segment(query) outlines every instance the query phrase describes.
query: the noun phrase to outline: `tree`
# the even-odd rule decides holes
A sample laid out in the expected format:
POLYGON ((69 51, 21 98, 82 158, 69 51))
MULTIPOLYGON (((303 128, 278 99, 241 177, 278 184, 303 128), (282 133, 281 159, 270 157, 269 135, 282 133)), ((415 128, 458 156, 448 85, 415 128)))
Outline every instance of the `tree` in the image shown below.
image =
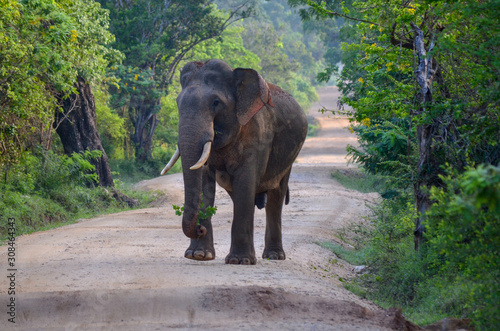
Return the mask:
POLYGON ((48 149, 52 139, 51 119, 55 109, 58 122, 55 126, 61 130, 65 126, 69 128, 60 138, 68 155, 74 152, 83 153, 85 149, 95 147, 101 151, 103 156, 94 162, 102 185, 113 186, 105 153, 100 144, 100 138, 94 126, 82 125, 95 120, 95 109, 92 108, 93 100, 89 84, 101 81, 105 75, 105 68, 110 60, 118 58, 118 52, 103 46, 114 39, 108 30, 108 16, 96 2, 79 0, 71 1, 17 1, 3 0, 1 13, 2 43, 0 54, 2 61, 0 96, 2 107, 1 116, 2 120, 3 162, 14 162, 16 157, 24 148, 41 143, 48 149), (81 98, 87 101, 75 103, 79 111, 72 112, 75 102, 81 98), (78 128, 93 129, 93 132, 78 132, 78 128))
POLYGON ((301 106, 306 109, 318 98, 313 86, 316 84, 315 77, 320 68, 322 61, 323 49, 322 45, 317 43, 318 39, 314 35, 308 34, 302 29, 299 16, 283 0, 268 2, 262 2, 256 6, 257 15, 242 22, 244 29, 243 38, 245 47, 258 55, 260 59, 261 75, 268 81, 279 86, 294 96, 301 106))
POLYGON ((69 1, 61 3, 60 7, 69 14, 75 27, 71 38, 73 43, 70 56, 74 56, 73 61, 73 67, 77 74, 74 90, 69 95, 63 91, 59 92, 58 98, 61 111, 56 112, 56 116, 54 126, 61 139, 66 154, 83 153, 87 150, 99 150, 103 156, 92 161, 99 179, 99 185, 113 187, 113 182, 106 152, 102 146, 96 123, 96 106, 90 83, 96 84, 103 80, 105 76, 104 70, 110 61, 118 59, 119 53, 104 46, 115 40, 109 31, 109 19, 107 14, 98 3, 91 1, 69 1))
POLYGON ((51 131, 50 126, 54 108, 57 103, 54 94, 54 90, 67 91, 71 90, 74 73, 70 60, 63 56, 64 51, 70 47, 73 26, 68 15, 59 15, 56 6, 51 3, 40 2, 36 4, 23 1, 2 0, 0 7, 0 133, 1 137, 0 152, 0 165, 8 165, 17 162, 23 150, 31 145, 41 143, 45 145, 50 143, 51 131), (43 9, 47 15, 40 15, 43 9))
POLYGON ((294 1, 294 5, 300 3, 308 5, 302 16, 312 18, 341 18, 345 21, 340 33, 352 42, 343 45, 343 61, 345 65, 339 84, 344 93, 344 101, 356 109, 351 118, 359 123, 368 119, 372 123, 398 118, 410 123, 409 139, 415 139, 418 147, 416 158, 407 157, 411 171, 407 176, 413 179, 416 208, 420 215, 416 222, 416 244, 422 240, 426 212, 432 203, 428 191, 432 187, 444 186, 439 176, 443 173, 441 167, 448 163, 459 169, 465 169, 468 163, 498 163, 500 159, 499 135, 499 95, 498 91, 500 63, 494 58, 499 48, 499 28, 495 18, 500 9, 497 1, 476 2, 471 0, 458 2, 444 1, 374 1, 343 3, 335 1, 294 1), (461 28, 464 24, 469 27, 466 31, 461 28))
POLYGON ((113 187, 114 185, 108 161, 107 155, 101 143, 101 140, 97 129, 95 100, 90 85, 81 77, 80 76, 75 84, 76 92, 61 100, 61 108, 64 110, 56 112, 55 121, 55 129, 61 139, 64 149, 65 154, 70 155, 74 153, 84 153, 86 150, 93 151, 97 150, 101 152, 101 156, 91 161, 93 164, 101 186, 113 187))
POLYGON ((163 1, 158 0, 138 1, 123 1, 99 0, 110 11, 112 25, 111 30, 117 38, 114 47, 122 51, 126 57, 122 66, 113 67, 113 74, 120 79, 117 86, 110 89, 114 96, 114 108, 126 107, 134 129, 132 136, 136 151, 136 159, 143 162, 151 158, 152 139, 158 123, 157 114, 161 107, 161 97, 165 92, 179 63, 188 52, 201 42, 219 36, 234 21, 249 15, 251 11, 247 6, 248 1, 243 1, 234 11, 224 14, 217 10, 212 1, 185 0, 163 1))
MULTIPOLYGON (((498 278, 498 194, 500 151, 500 62, 497 57, 500 46, 500 6, 497 0, 476 1, 472 0, 454 1, 441 0, 401 1, 370 0, 357 2, 292 0, 307 5, 303 11, 312 18, 345 20, 338 35, 343 39, 341 56, 344 65, 338 84, 343 93, 343 101, 356 110, 350 113, 353 128, 363 148, 350 148, 351 155, 369 172, 380 174, 398 184, 396 193, 382 202, 379 217, 374 218, 376 235, 370 236, 374 281, 369 286, 371 292, 385 293, 395 298, 400 288, 406 291, 400 295, 409 300, 396 302, 412 308, 436 311, 440 315, 470 317, 478 329, 497 329, 499 321, 490 309, 499 305, 498 278), (407 239, 412 236, 406 223, 416 212, 414 239, 418 252, 402 252, 401 247, 409 247, 407 239), (402 228, 409 233, 403 240, 395 239, 394 232, 402 228), (414 208, 408 208, 407 197, 414 198, 414 208), (438 298, 439 303, 424 301, 427 296, 438 298), (383 262, 392 259, 390 264, 383 262)), ((323 79, 332 74, 326 70, 323 79)))

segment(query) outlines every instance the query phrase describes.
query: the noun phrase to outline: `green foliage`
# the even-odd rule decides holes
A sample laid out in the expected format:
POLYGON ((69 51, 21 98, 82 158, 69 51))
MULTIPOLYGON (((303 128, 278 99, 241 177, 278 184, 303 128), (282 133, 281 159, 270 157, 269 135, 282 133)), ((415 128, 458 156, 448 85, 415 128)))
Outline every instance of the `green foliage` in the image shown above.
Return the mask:
POLYGON ((335 44, 330 44, 326 69, 320 77, 323 82, 336 73, 336 61, 341 60, 343 66, 337 82, 343 94, 343 102, 355 110, 347 113, 351 120, 351 130, 357 133, 360 147, 349 147, 348 151, 353 161, 360 163, 368 173, 385 176, 387 185, 398 193, 390 195, 374 210, 373 229, 369 236, 371 274, 363 276, 361 283, 368 288, 368 295, 379 301, 403 306, 405 313, 423 322, 447 316, 470 317, 479 329, 498 329, 498 277, 499 207, 498 166, 500 159, 500 62, 497 55, 500 43, 499 6, 497 0, 476 1, 472 0, 458 1, 435 0, 429 1, 385 1, 288 0, 293 6, 306 5, 299 11, 310 28, 338 35, 341 42, 340 55, 335 44), (433 59, 432 98, 423 104, 419 84, 415 76, 414 30, 412 24, 423 30, 428 60, 433 59), (426 189, 431 193, 432 206, 425 216, 426 242, 418 253, 413 252, 413 221, 417 216, 413 207, 412 186, 421 201, 426 189), (339 29, 331 22, 336 17, 339 29), (476 168, 468 168, 467 164, 477 164, 476 168), (444 176, 443 164, 448 170, 444 176))
POLYGON ((345 286, 361 296, 369 299, 386 308, 397 306, 403 308, 406 316, 418 324, 427 324, 449 315, 449 310, 429 308, 432 303, 436 302, 436 298, 429 299, 429 293, 436 293, 435 279, 430 280, 431 275, 427 270, 427 263, 422 254, 413 250, 413 235, 414 219, 416 215, 411 195, 401 194, 390 199, 383 199, 379 205, 372 206, 373 215, 370 219, 370 226, 364 226, 363 231, 357 231, 352 235, 357 243, 361 243, 354 251, 339 248, 331 244, 327 246, 341 258, 344 258, 351 263, 358 265, 362 264, 368 266, 365 272, 345 286))
POLYGON ((308 124, 308 128, 307 137, 313 137, 317 135, 320 129, 320 125, 318 120, 315 117, 311 116, 307 116, 308 124))
POLYGON ((117 112, 117 111, 109 106, 109 94, 104 90, 96 88, 93 91, 96 107, 97 127, 101 140, 102 145, 109 159, 110 158, 123 159, 125 155, 125 148, 123 143, 126 139, 127 133, 125 125, 126 121, 117 112))
POLYGON ((59 224, 69 219, 69 213, 65 207, 49 199, 38 196, 30 196, 24 195, 18 192, 9 192, 9 194, 4 196, 0 202, 0 241, 4 241, 7 236, 7 218, 16 218, 16 222, 17 234, 29 233, 40 229, 49 224, 59 224))
POLYGON ((34 153, 25 153, 19 163, 4 170, 3 190, 15 191, 25 194, 33 194, 40 193, 43 195, 56 191, 63 185, 70 186, 68 185, 92 186, 98 183, 98 178, 94 171, 95 167, 89 162, 93 159, 101 157, 102 153, 98 150, 94 151, 87 151, 83 154, 74 153, 70 156, 65 155, 59 156, 51 151, 45 151, 39 149, 34 153))
POLYGON ((16 163, 21 155, 20 151, 27 146, 32 146, 34 141, 45 141, 51 139, 51 122, 57 103, 57 98, 72 93, 77 74, 94 83, 103 79, 105 68, 109 61, 116 60, 119 56, 117 52, 104 46, 114 40, 107 29, 108 19, 107 13, 94 1, 51 1, 47 0, 33 1, 24 1, 2 0, 0 7, 0 89, 0 136, 2 143, 0 147, 0 164, 16 163))
MULTIPOLYGON (((140 162, 133 159, 118 159, 110 160, 110 166, 113 172, 113 177, 127 184, 132 185, 140 181, 158 177, 160 171, 161 171, 173 153, 170 155, 166 154, 162 159, 157 159, 146 160, 145 162, 140 162), (168 160, 166 161, 161 160, 163 159, 168 160)), ((176 165, 172 173, 180 171, 180 165, 176 165)))
MULTIPOLYGON (((390 199, 384 199, 378 206, 374 206, 370 226, 353 234, 355 242, 360 243, 353 252, 336 244, 321 243, 322 246, 330 249, 341 258, 353 264, 368 265, 368 271, 346 286, 356 293, 385 307, 400 306, 410 319, 423 326, 449 316, 473 318, 476 329, 485 330, 497 329, 499 324, 496 312, 500 298, 498 279, 500 275, 499 261, 500 215, 499 211, 500 167, 481 165, 456 175, 456 170, 449 170, 443 180, 447 188, 431 188, 431 198, 436 202, 427 213, 426 234, 427 243, 419 252, 414 251, 413 227, 416 214, 411 195, 404 193, 390 199)), ((339 173, 338 177, 347 176, 339 173)))
POLYGON ((264 79, 271 83, 278 85, 286 91, 293 95, 302 106, 307 108, 313 101, 317 100, 317 96, 313 88, 307 82, 304 78, 299 75, 300 69, 300 64, 295 61, 291 62, 288 56, 283 50, 281 38, 277 31, 271 26, 264 28, 259 24, 249 25, 245 26, 245 36, 244 34, 245 45, 253 52, 259 55, 260 59, 261 73, 264 79))
POLYGON ((335 243, 327 242, 318 242, 317 244, 322 247, 330 250, 339 258, 353 265, 363 265, 367 263, 366 256, 367 252, 365 248, 357 249, 359 250, 350 249, 346 248, 341 245, 335 243))
MULTIPOLYGON (((205 207, 204 203, 202 202, 200 206, 200 209, 198 219, 198 223, 200 219, 201 220, 204 220, 209 218, 216 214, 217 208, 217 206, 209 206, 205 207)), ((173 204, 172 206, 175 211, 176 216, 182 216, 182 215, 184 211, 184 203, 182 206, 178 206, 173 204)))
POLYGON ((436 188, 431 188, 431 196, 436 202, 427 214, 427 230, 426 237, 429 242, 429 260, 432 265, 443 278, 441 284, 451 283, 456 286, 460 286, 462 306, 457 308, 461 314, 473 316, 477 326, 486 330, 499 328, 500 322, 497 312, 500 302, 500 239, 500 167, 481 165, 475 168, 470 167, 463 174, 457 175, 452 169, 443 179, 448 189, 436 188))
MULTIPOLYGON (((159 160, 161 164, 161 167, 157 168, 154 174, 156 176, 163 167, 172 157, 177 147, 178 133, 178 112, 176 98, 181 89, 179 80, 175 80, 168 88, 168 94, 161 99, 161 108, 157 118, 161 123, 155 131, 153 151, 153 160, 159 160)), ((180 162, 177 162, 169 172, 170 173, 180 172, 181 170, 180 162)))
POLYGON ((365 193, 378 192, 382 193, 382 194, 386 192, 387 184, 386 180, 383 176, 377 175, 370 175, 362 171, 349 169, 344 170, 337 170, 330 175, 346 188, 354 190, 365 193))
POLYGON ((200 42, 217 36, 224 30, 226 22, 210 1, 180 0, 167 2, 158 0, 144 1, 131 1, 117 4, 113 1, 101 0, 102 5, 109 10, 112 22, 111 30, 116 36, 115 48, 123 51, 126 57, 123 65, 130 67, 137 67, 144 70, 150 68, 155 74, 154 79, 159 86, 166 87, 173 71, 171 65, 175 68, 185 53, 200 42))
POLYGON ((411 166, 414 161, 412 155, 416 147, 414 142, 411 140, 415 133, 410 131, 409 124, 396 118, 391 121, 378 121, 372 122, 368 119, 363 120, 361 124, 356 126, 351 126, 350 129, 357 134, 360 147, 347 146, 347 151, 350 161, 361 164, 364 170, 371 174, 376 175, 388 176, 388 179, 396 189, 405 189, 411 186, 413 177, 413 170, 411 166))
POLYGON ((274 1, 262 3, 256 6, 257 16, 244 20, 242 24, 244 28, 242 35, 245 47, 260 57, 259 65, 261 68, 260 73, 268 82, 278 85, 293 96, 304 109, 309 108, 318 98, 314 87, 316 74, 320 69, 324 49, 316 36, 307 33, 302 29, 299 16, 290 9, 285 0, 274 1))
POLYGON ((259 56, 246 48, 243 43, 242 35, 244 32, 244 27, 240 25, 227 28, 218 39, 210 40, 205 41, 194 47, 192 51, 187 54, 186 60, 193 60, 205 62, 211 59, 220 59, 226 62, 233 68, 243 67, 252 68, 259 71, 261 68, 259 64, 260 60, 259 56))
MULTIPOLYGON (((100 156, 100 151, 88 151, 82 155, 78 154, 58 156, 53 152, 40 149, 33 153, 24 153, 19 162, 14 165, 2 169, 2 182, 0 182, 0 241, 5 240, 7 233, 7 218, 16 218, 17 234, 28 233, 68 223, 80 218, 91 217, 98 214, 122 210, 127 207, 116 201, 110 192, 101 187, 89 187, 97 183, 97 178, 90 160, 100 156)), ((151 200, 147 195, 129 190, 125 187, 118 188, 130 197, 138 199, 144 204, 151 200)))
MULTIPOLYGON (((322 53, 324 57, 320 63, 322 68, 326 67, 322 72, 316 69, 318 82, 329 82, 332 75, 335 76, 338 71, 338 65, 341 60, 340 39, 339 41, 340 26, 347 23, 340 22, 340 25, 336 20, 328 19, 331 16, 325 14, 326 8, 332 9, 340 6, 339 1, 328 1, 316 2, 305 0, 288 0, 289 5, 293 8, 298 8, 298 12, 303 21, 303 27, 306 32, 312 33, 320 39, 323 44, 324 49, 322 53)), ((350 1, 341 3, 344 5, 349 5, 350 1)))
MULTIPOLYGON (((126 107, 129 109, 135 109, 148 100, 158 99, 162 95, 161 90, 157 88, 158 83, 154 79, 154 71, 150 68, 152 67, 140 68, 136 66, 124 65, 110 66, 110 74, 118 78, 118 81, 111 81, 110 91, 113 97, 112 104, 115 109, 126 107)), ((137 114, 136 114, 132 114, 134 119, 137 114)))

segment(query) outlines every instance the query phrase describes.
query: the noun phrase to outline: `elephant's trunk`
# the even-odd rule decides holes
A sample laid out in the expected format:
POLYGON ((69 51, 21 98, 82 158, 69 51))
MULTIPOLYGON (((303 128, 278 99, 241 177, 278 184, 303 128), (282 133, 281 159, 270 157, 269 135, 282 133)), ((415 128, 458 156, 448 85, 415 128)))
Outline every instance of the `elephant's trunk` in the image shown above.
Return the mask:
POLYGON ((185 191, 184 212, 182 222, 183 231, 188 238, 196 239, 205 236, 207 231, 206 228, 199 223, 199 213, 202 200, 203 170, 203 166, 209 157, 211 140, 210 134, 201 135, 198 140, 193 135, 194 130, 184 130, 180 127, 179 143, 182 165, 185 191))
POLYGON ((190 170, 189 168, 193 163, 183 156, 182 159, 184 183, 185 188, 184 211, 182 222, 183 231, 187 237, 194 239, 199 238, 203 231, 199 227, 199 214, 201 202, 202 182, 202 169, 190 170))

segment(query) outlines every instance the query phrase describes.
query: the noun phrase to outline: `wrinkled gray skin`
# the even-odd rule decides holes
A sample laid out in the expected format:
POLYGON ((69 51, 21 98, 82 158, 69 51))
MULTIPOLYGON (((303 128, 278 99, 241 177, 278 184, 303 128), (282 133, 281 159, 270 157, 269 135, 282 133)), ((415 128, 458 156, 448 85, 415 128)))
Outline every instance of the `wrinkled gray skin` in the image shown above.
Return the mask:
POLYGON ((215 258, 211 219, 198 220, 201 201, 206 206, 214 206, 215 181, 228 192, 234 204, 234 215, 231 232, 231 249, 224 262, 231 264, 256 264, 253 235, 255 205, 266 210, 265 248, 262 257, 266 259, 281 260, 286 259, 282 246, 281 217, 284 199, 288 197, 288 182, 292 165, 299 152, 306 137, 308 125, 304 112, 291 96, 276 86, 266 83, 256 71, 251 69, 233 69, 221 60, 210 60, 204 64, 199 62, 188 63, 181 71, 182 90, 177 99, 179 114, 179 138, 178 142, 182 163, 185 191, 185 208, 182 223, 184 233, 192 240, 185 257, 198 260, 210 260, 215 258), (204 144, 209 141, 213 142, 209 158, 202 168, 195 170, 189 170, 200 158, 204 144))

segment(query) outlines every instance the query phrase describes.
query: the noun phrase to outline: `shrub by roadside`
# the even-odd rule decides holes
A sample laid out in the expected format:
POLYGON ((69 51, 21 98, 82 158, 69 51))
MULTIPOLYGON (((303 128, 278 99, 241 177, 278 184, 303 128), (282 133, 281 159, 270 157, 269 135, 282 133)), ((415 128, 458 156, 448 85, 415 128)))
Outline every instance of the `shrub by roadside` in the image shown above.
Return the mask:
MULTIPOLYGON (((0 183, 0 242, 7 238, 8 218, 14 218, 16 222, 17 235, 33 232, 71 223, 81 218, 89 218, 99 214, 111 213, 130 208, 126 202, 117 200, 113 192, 96 185, 96 177, 89 160, 95 156, 92 151, 83 155, 75 154, 70 157, 64 155, 60 156, 52 152, 40 150, 33 154, 27 152, 18 164, 8 169, 3 169, 3 179, 0 183)), ((161 193, 153 193, 134 191, 121 183, 115 182, 119 191, 138 201, 138 207, 145 206, 161 193)))
MULTIPOLYGON (((372 207, 374 213, 368 226, 352 234, 357 244, 352 251, 339 245, 321 243, 323 247, 329 248, 339 257, 354 265, 367 265, 363 273, 345 285, 348 289, 379 304, 385 308, 396 306, 401 307, 408 318, 420 325, 426 325, 447 317, 470 318, 474 327, 478 330, 500 329, 498 310, 500 303, 500 258, 500 167, 480 165, 469 169, 461 174, 451 174, 442 178, 448 190, 434 188, 431 192, 434 203, 427 215, 425 243, 419 251, 415 251, 413 232, 416 215, 411 194, 402 191, 372 207)), ((350 182, 350 188, 361 187, 364 191, 369 190, 363 182, 370 182, 362 172, 358 177, 348 174, 336 173, 334 178, 340 178, 340 182, 350 182)))

